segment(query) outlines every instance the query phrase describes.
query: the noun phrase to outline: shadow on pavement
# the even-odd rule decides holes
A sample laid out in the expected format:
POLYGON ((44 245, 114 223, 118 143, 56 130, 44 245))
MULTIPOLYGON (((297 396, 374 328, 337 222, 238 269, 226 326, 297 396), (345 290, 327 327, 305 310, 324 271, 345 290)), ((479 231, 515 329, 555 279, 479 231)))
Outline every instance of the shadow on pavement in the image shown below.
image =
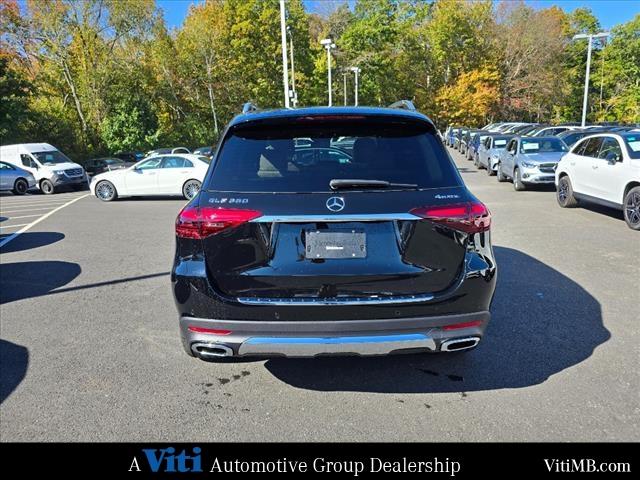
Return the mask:
POLYGON ((27 348, 5 340, 0 339, 0 364, 2 367, 2 373, 0 376, 0 404, 4 402, 7 397, 15 390, 25 377, 29 361, 29 354, 27 348))
POLYGON ((392 393, 427 393, 464 392, 526 387, 542 383, 551 376, 580 363, 591 356, 595 348, 607 341, 611 336, 602 323, 601 307, 597 300, 578 284, 556 270, 528 255, 510 248, 494 247, 498 265, 498 285, 492 307, 492 319, 484 339, 475 350, 464 353, 443 354, 401 355, 382 357, 328 357, 312 359, 270 359, 265 364, 266 369, 280 380, 295 387, 320 391, 350 391, 392 393))
POLYGON ((0 304, 3 304, 23 299, 41 296, 67 284, 77 277, 81 272, 81 267, 75 263, 60 261, 34 261, 29 262, 3 263, 0 269, 0 304))
MULTIPOLYGON (((21 251, 40 247, 55 243, 65 238, 64 234, 57 232, 27 232, 22 234, 4 246, 0 247, 0 253, 5 253, 21 251)), ((10 235, 0 235, 0 241, 4 238, 10 235)))
POLYGON ((615 219, 620 220, 624 222, 624 215, 623 210, 619 210, 617 209, 599 205, 594 203, 581 202, 578 208, 590 211, 595 214, 599 214, 608 216, 615 219))

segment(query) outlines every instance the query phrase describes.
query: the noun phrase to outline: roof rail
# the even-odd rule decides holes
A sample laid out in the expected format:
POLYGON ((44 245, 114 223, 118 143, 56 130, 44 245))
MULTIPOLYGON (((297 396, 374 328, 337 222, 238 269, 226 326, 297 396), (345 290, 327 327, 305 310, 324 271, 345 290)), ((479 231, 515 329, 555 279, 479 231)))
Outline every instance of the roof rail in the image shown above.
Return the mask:
POLYGON ((389 105, 389 108, 395 108, 408 110, 412 111, 416 111, 416 109, 412 101, 408 100, 404 99, 406 100, 400 100, 389 105))
POLYGON ((242 109, 242 113, 245 114, 255 112, 259 110, 257 106, 251 102, 247 102, 243 105, 242 109))

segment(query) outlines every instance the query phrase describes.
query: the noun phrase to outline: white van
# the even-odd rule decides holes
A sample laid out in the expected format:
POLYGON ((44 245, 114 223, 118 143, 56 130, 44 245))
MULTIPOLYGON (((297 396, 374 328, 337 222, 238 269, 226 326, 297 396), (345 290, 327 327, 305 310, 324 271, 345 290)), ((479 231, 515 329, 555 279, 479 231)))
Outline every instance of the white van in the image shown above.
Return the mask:
POLYGON ((29 144, 6 145, 0 146, 0 160, 28 171, 35 177, 37 186, 44 194, 51 194, 60 188, 69 187, 78 190, 85 188, 88 183, 86 173, 81 166, 73 162, 55 147, 46 143, 31 143, 29 144))

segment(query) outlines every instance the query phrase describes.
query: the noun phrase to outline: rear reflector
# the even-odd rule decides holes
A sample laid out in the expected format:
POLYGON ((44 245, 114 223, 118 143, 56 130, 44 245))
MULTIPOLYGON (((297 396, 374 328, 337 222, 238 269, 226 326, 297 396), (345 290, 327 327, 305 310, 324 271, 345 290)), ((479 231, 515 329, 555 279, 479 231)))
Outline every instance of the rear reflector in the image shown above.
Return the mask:
POLYGON ((443 330, 454 330, 473 327, 480 326, 482 323, 481 319, 477 321, 473 321, 461 323, 457 324, 449 325, 442 327, 443 330))
POLYGON ((181 238, 200 239, 206 238, 207 236, 216 234, 224 230, 235 227, 261 216, 261 212, 254 210, 231 209, 210 207, 197 207, 187 205, 179 214, 176 221, 176 235, 181 238))
POLYGON ((189 325, 188 330, 195 333, 199 333, 217 335, 228 335, 232 333, 233 332, 229 330, 215 329, 206 328, 189 325))
POLYGON ((491 214, 484 204, 477 202, 467 202, 467 203, 414 208, 409 212, 415 215, 446 226, 468 233, 479 233, 489 230, 491 222, 491 214))

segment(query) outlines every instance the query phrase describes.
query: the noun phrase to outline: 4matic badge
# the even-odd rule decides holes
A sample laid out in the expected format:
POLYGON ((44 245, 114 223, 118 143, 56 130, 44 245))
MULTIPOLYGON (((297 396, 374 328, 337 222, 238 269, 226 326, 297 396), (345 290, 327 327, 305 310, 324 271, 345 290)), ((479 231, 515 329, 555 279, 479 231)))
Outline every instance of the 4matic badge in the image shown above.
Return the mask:
POLYGON ((215 197, 209 199, 209 203, 218 204, 247 204, 249 200, 248 198, 215 198, 215 197))

